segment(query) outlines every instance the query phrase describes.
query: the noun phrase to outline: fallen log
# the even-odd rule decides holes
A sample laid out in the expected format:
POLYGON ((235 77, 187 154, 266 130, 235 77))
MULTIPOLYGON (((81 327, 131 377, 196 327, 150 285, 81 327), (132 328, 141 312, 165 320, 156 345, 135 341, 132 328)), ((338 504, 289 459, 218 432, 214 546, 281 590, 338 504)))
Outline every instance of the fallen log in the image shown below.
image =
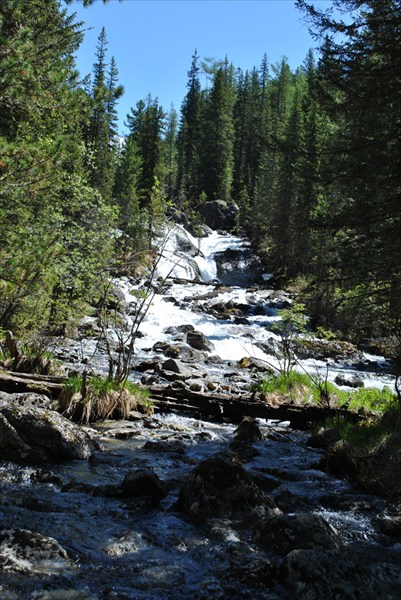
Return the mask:
POLYGON ((360 420, 361 416, 354 412, 341 408, 329 408, 313 405, 297 405, 286 403, 275 405, 270 404, 266 401, 262 401, 249 394, 244 394, 240 396, 234 396, 227 394, 219 394, 196 392, 190 390, 165 388, 150 386, 150 396, 153 401, 157 412, 174 411, 201 417, 216 419, 222 421, 239 422, 246 416, 271 420, 280 422, 289 421, 291 426, 296 429, 306 430, 330 417, 342 416, 354 422, 360 420))
POLYGON ((11 393, 24 393, 28 392, 35 393, 44 394, 53 399, 57 399, 59 396, 63 388, 63 384, 66 379, 62 377, 48 376, 34 374, 7 372, 9 371, 0 371, 0 391, 11 393))

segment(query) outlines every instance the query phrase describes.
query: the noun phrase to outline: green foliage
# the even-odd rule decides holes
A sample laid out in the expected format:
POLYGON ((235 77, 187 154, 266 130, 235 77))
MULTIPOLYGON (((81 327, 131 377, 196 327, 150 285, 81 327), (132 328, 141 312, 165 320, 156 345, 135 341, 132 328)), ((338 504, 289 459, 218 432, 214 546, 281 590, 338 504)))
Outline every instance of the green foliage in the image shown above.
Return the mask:
POLYGON ((295 391, 303 388, 309 392, 313 386, 311 378, 306 374, 292 370, 289 374, 283 372, 277 375, 272 375, 251 387, 252 390, 266 394, 277 393, 284 395, 290 395, 295 391))
POLYGON ((307 332, 307 325, 308 319, 304 313, 304 304, 294 302, 289 309, 283 309, 279 311, 280 320, 275 323, 272 329, 279 337, 279 351, 280 371, 286 375, 290 374, 297 362, 295 352, 295 342, 301 335, 305 336, 307 332))
POLYGON ((147 389, 128 381, 123 382, 113 379, 95 376, 84 379, 83 376, 73 375, 65 382, 59 401, 59 407, 62 413, 76 420, 86 422, 104 420, 110 418, 127 418, 132 410, 137 410, 147 415, 153 414, 154 408, 147 389))

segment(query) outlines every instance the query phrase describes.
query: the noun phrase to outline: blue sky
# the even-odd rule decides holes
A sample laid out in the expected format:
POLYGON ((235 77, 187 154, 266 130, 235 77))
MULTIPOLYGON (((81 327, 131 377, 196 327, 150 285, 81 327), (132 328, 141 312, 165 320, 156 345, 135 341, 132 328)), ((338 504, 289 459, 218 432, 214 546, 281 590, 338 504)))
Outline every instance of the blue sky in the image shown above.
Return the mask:
MULTIPOLYGON (((124 85, 125 93, 119 103, 120 129, 124 132, 123 122, 131 107, 150 93, 158 99, 165 110, 169 110, 172 102, 178 113, 186 92, 187 74, 195 47, 201 58, 208 57, 223 59, 226 55, 236 68, 249 69, 259 65, 265 52, 271 65, 277 63, 285 55, 292 69, 301 65, 309 49, 315 45, 301 14, 292 0, 126 0, 122 2, 111 0, 107 5, 98 0, 86 10, 78 3, 73 3, 68 10, 77 13, 77 19, 85 22, 85 39, 77 55, 77 64, 82 76, 90 73, 94 62, 97 39, 103 25, 106 29, 108 41, 108 58, 115 57, 119 72, 119 82, 124 85)), ((331 5, 328 0, 313 3, 325 8, 331 5)), ((203 87, 206 82, 204 75, 201 79, 203 87)))

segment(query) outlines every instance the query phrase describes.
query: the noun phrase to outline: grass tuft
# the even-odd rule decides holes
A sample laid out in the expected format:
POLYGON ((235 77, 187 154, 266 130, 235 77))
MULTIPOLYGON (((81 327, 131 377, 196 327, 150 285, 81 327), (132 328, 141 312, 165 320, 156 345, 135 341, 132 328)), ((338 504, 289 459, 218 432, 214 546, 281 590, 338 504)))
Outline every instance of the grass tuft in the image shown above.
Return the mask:
POLYGON ((102 421, 110 418, 121 419, 127 419, 132 411, 138 411, 148 415, 153 414, 154 408, 147 389, 128 381, 120 383, 112 379, 97 377, 90 377, 86 383, 86 391, 83 397, 83 377, 75 375, 69 378, 64 385, 59 401, 60 412, 78 422, 87 422, 102 421))

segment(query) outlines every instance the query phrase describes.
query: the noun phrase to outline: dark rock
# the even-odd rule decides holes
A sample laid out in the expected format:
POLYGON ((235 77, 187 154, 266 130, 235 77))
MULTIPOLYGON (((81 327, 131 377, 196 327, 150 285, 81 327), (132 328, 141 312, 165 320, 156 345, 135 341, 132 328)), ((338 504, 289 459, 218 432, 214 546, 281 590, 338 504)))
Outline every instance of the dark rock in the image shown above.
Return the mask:
POLYGON ((190 378, 192 375, 192 371, 185 366, 182 362, 173 358, 169 358, 169 359, 163 362, 161 366, 162 374, 164 375, 168 372, 172 373, 181 377, 184 379, 190 378))
POLYGON ((41 575, 60 572, 73 566, 66 552, 55 539, 24 529, 0 529, 0 570, 7 571, 22 572, 41 575))
POLYGON ((33 406, 23 407, 11 404, 0 408, 0 458, 20 463, 36 464, 49 461, 54 462, 76 459, 88 459, 98 446, 79 426, 71 422, 58 413, 47 409, 39 408, 33 406))
POLYGON ((226 231, 230 231, 234 229, 236 225, 236 221, 239 211, 238 206, 234 203, 229 204, 222 200, 215 200, 211 201, 208 201, 201 205, 198 210, 207 225, 214 230, 218 229, 222 229, 226 231))
POLYGON ((123 481, 122 488, 124 497, 129 498, 144 496, 150 497, 155 500, 159 500, 163 498, 167 495, 167 490, 165 485, 155 473, 150 469, 136 469, 138 470, 131 471, 126 475, 123 481))
POLYGON ((275 504, 264 491, 260 489, 243 467, 231 461, 229 457, 222 455, 216 455, 201 462, 192 472, 180 492, 177 507, 190 517, 198 521, 204 521, 210 518, 222 517, 234 519, 246 519, 259 518, 280 512, 275 504))
POLYGON ((188 237, 186 233, 183 229, 178 228, 174 228, 175 244, 178 251, 190 256, 193 257, 197 256, 199 254, 199 250, 192 242, 188 237))
POLYGON ((363 359, 363 354, 354 345, 349 342, 333 340, 327 340, 307 339, 305 338, 295 344, 295 350, 298 357, 303 359, 312 358, 320 360, 330 359, 338 363, 345 364, 345 365, 354 363, 363 359))
POLYGON ((401 539, 401 515, 399 514, 394 515, 388 514, 381 514, 377 516, 376 523, 381 532, 391 537, 401 539))
POLYGON ((239 441, 246 442, 254 442, 262 439, 262 434, 259 427, 253 418, 249 417, 245 417, 237 428, 234 433, 234 438, 239 441))
POLYGON ((335 529, 320 516, 309 513, 301 513, 294 515, 281 514, 273 516, 263 523, 256 526, 253 533, 253 540, 265 549, 270 550, 274 550, 278 553, 284 555, 293 550, 301 548, 308 549, 320 548, 333 549, 339 549, 342 545, 341 538, 335 529))
POLYGON ((380 598, 391 600, 395 600, 401 597, 400 562, 400 556, 380 548, 379 550, 365 544, 360 546, 352 545, 345 547, 340 551, 323 549, 299 549, 291 551, 284 560, 280 568, 280 580, 298 599, 319 600, 325 599, 330 600, 344 599, 351 600, 376 600, 380 598))
POLYGON ((346 386, 354 388, 364 387, 364 383, 363 379, 359 376, 355 374, 349 374, 351 375, 343 374, 339 374, 335 377, 334 381, 337 385, 342 386, 346 386))
POLYGON ((166 355, 167 356, 174 358, 178 357, 180 354, 180 347, 176 345, 172 345, 166 342, 165 342, 160 341, 155 343, 152 349, 154 352, 158 353, 162 353, 166 355))
POLYGON ((318 448, 325 449, 329 448, 332 444, 340 440, 340 436, 339 432, 335 429, 331 428, 327 428, 321 427, 315 432, 310 436, 307 442, 307 446, 314 448, 318 448))
POLYGON ((186 338, 187 343, 193 348, 203 351, 212 351, 214 348, 213 344, 204 336, 204 334, 198 331, 188 331, 186 338))

